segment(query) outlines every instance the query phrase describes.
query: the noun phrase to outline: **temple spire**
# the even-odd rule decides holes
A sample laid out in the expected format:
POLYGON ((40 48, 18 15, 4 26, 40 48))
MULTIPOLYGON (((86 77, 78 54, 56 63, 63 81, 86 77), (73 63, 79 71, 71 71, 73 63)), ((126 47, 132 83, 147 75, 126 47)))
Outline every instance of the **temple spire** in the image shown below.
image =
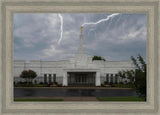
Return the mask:
POLYGON ((84 54, 83 41, 83 32, 82 34, 83 30, 82 32, 83 27, 81 25, 80 30, 81 28, 80 39, 78 51, 78 54, 84 54))
POLYGON ((82 32, 83 27, 81 25, 81 34, 82 32))

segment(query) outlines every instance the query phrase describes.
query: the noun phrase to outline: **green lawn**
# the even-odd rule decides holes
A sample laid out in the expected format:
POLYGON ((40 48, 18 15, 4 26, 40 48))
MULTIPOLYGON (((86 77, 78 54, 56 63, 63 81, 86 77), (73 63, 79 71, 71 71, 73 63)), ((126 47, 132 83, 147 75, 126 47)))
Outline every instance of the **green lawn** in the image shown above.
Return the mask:
POLYGON ((63 101, 63 99, 14 99, 14 101, 63 101))
POLYGON ((136 87, 132 84, 114 84, 115 87, 124 88, 133 88, 136 87))
POLYGON ((144 98, 136 97, 98 97, 96 98, 100 101, 145 101, 145 99, 144 98))

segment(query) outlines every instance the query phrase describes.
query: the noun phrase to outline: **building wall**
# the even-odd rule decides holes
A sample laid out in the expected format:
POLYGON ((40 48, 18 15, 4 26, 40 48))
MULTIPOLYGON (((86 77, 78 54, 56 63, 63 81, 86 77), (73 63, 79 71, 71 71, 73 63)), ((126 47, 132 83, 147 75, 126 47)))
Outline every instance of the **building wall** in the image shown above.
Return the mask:
MULTIPOLYGON (((84 68, 85 67, 78 66, 77 66, 75 62, 76 62, 74 58, 73 58, 69 60, 55 61, 48 61, 32 60, 28 62, 27 62, 23 60, 15 60, 14 63, 14 75, 15 79, 19 79, 18 78, 23 70, 28 70, 30 69, 36 72, 38 76, 37 77, 35 80, 37 81, 37 83, 45 81, 44 80, 44 74, 52 74, 50 75, 56 74, 56 80, 58 83, 62 83, 63 79, 63 75, 64 69, 69 68, 84 68)), ((91 68, 100 69, 100 77, 101 83, 104 83, 106 80, 106 74, 110 74, 109 75, 113 74, 113 82, 115 78, 114 78, 118 71, 123 70, 130 70, 135 68, 131 61, 105 61, 101 60, 97 61, 92 61, 90 57, 88 57, 88 59, 87 64, 86 62, 85 68, 91 68)), ((15 80, 16 83, 19 80, 15 80)))

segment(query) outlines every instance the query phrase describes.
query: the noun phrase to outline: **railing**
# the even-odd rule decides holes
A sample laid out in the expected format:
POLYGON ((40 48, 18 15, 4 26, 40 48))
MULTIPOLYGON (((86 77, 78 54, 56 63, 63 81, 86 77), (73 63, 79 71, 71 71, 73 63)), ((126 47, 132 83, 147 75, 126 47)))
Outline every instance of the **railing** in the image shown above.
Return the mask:
MULTIPOLYGON (((40 76, 37 77, 32 80, 32 83, 45 83, 45 81, 44 77, 40 76)), ((21 82, 25 82, 26 80, 24 78, 16 77, 15 75, 14 80, 15 83, 21 82)), ((63 79, 63 77, 56 77, 56 82, 58 83, 62 83, 63 79)), ((49 83, 49 79, 47 77, 46 82, 47 83, 49 83)), ((54 82, 52 78, 51 82, 54 82)))

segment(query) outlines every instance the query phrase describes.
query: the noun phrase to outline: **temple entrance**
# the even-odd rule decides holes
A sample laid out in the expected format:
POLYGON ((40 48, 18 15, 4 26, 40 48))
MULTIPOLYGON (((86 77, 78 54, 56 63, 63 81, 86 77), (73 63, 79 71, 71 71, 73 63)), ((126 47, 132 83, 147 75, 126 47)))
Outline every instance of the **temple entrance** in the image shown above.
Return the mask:
POLYGON ((67 73, 68 77, 68 86, 95 86, 95 78, 96 72, 69 72, 67 73))

